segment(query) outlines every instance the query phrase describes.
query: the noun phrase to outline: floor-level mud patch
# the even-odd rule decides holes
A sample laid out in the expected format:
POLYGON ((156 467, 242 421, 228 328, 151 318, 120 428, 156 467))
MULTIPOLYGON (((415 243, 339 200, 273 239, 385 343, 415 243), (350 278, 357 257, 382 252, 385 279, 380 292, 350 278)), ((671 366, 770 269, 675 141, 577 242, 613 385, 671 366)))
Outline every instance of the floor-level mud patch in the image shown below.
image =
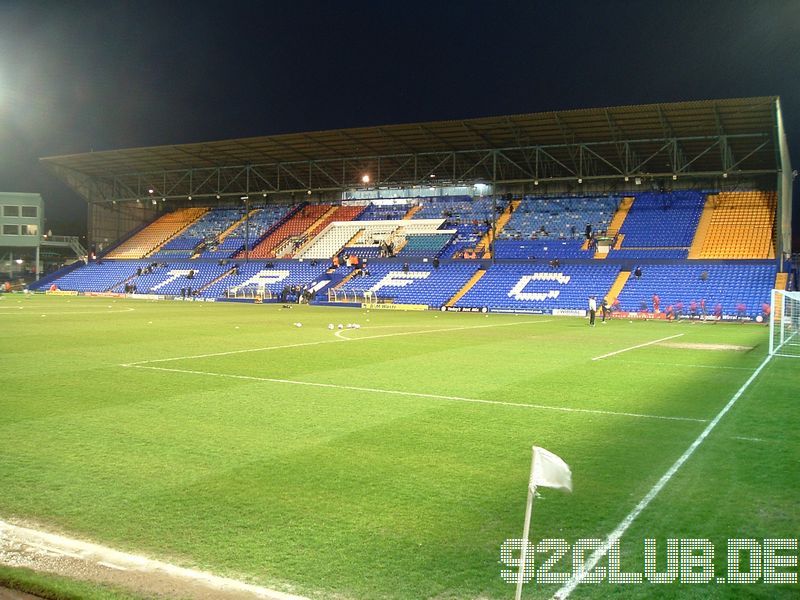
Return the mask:
MULTIPOLYGON (((124 553, 92 543, 60 536, 36 529, 14 525, 0 521, 0 564, 12 567, 22 567, 81 580, 130 590, 137 594, 157 598, 176 598, 196 600, 250 600, 257 598, 268 600, 306 600, 293 594, 268 589, 236 580, 219 577, 209 573, 184 568, 139 556, 124 553)), ((0 589, 0 600, 5 598, 0 589)))
POLYGON ((678 342, 672 343, 666 342, 658 344, 659 346, 672 348, 696 350, 719 351, 738 351, 740 352, 753 350, 753 346, 747 346, 727 344, 690 343, 686 342, 678 342))

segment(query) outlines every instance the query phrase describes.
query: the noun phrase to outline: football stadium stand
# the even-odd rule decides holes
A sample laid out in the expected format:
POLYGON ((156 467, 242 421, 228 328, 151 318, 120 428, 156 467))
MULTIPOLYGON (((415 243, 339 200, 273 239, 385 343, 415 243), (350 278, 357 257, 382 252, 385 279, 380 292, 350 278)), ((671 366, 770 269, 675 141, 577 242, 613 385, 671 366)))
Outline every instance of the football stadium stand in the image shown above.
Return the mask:
POLYGON ((303 244, 305 232, 330 212, 336 208, 330 204, 305 205, 295 212, 254 247, 250 251, 250 258, 275 258, 281 253, 287 253, 299 248, 303 244))
POLYGON ((709 197, 711 208, 708 226, 701 241, 699 253, 689 258, 712 259, 761 259, 774 258, 773 232, 777 201, 775 192, 743 191, 739 192, 723 192, 709 197))
POLYGON ((495 258, 501 259, 558 258, 591 258, 595 252, 586 249, 585 238, 586 226, 591 224, 592 232, 607 232, 620 199, 615 197, 592 198, 588 197, 562 198, 543 198, 526 197, 514 211, 504 228, 498 234, 498 238, 495 244, 495 258))
POLYGON ((228 295, 235 296, 241 293, 256 292, 263 290, 279 296, 286 286, 310 286, 323 280, 329 265, 310 262, 302 262, 287 260, 277 260, 268 265, 263 262, 242 264, 201 291, 201 295, 210 298, 216 298, 228 295))
POLYGON ((225 231, 229 229, 242 216, 241 211, 233 209, 212 209, 204 214, 181 233, 162 246, 157 252, 152 253, 150 257, 155 259, 166 258, 174 259, 181 258, 189 258, 197 252, 201 245, 212 243, 225 231))
POLYGON ((702 192, 692 191, 677 191, 673 192, 649 192, 636 195, 619 232, 623 237, 623 241, 619 249, 612 249, 608 257, 613 257, 617 252, 638 249, 663 249, 672 251, 679 249, 683 251, 680 256, 673 252, 660 256, 651 256, 651 258, 685 258, 694 237, 706 199, 702 192))
POLYGON ((176 236, 207 212, 208 208, 184 208, 163 215, 154 222, 117 247, 108 254, 106 258, 119 259, 139 259, 146 256, 176 236))
POLYGON ((488 268, 486 274, 456 302, 455 307, 472 308, 488 307, 492 309, 513 312, 550 313, 553 309, 570 310, 582 310, 586 308, 589 294, 601 299, 611 287, 619 271, 619 266, 604 263, 563 265, 556 269, 540 264, 505 264, 497 263, 488 268))
POLYGON ((92 262, 53 280, 60 290, 217 298, 286 297, 286 290, 328 291, 334 301, 362 301, 365 297, 432 307, 452 306, 458 309, 575 314, 586 309, 588 295, 618 301, 621 311, 653 313, 653 294, 660 297, 660 314, 671 307, 676 316, 688 315, 691 306, 703 305, 708 316, 718 311, 729 318, 757 316, 773 284, 788 285, 773 260, 776 193, 753 191, 722 192, 676 191, 597 197, 586 196, 509 199, 454 197, 422 198, 390 204, 283 204, 254 208, 189 208, 168 213, 126 239, 101 262, 92 262), (586 224, 612 241, 608 259, 599 262, 586 240, 586 224), (492 264, 477 250, 485 243, 494 216, 497 235, 492 264), (330 259, 354 256, 369 261, 364 268, 333 267, 330 259), (638 265, 641 277, 631 274, 638 265))
POLYGON ((498 239, 494 246, 496 259, 520 259, 527 260, 531 259, 578 258, 590 259, 595 255, 593 251, 583 249, 585 242, 581 239, 539 238, 535 239, 523 240, 498 239))
POLYGON ((300 247, 285 254, 286 258, 298 257, 299 258, 329 258, 338 251, 346 240, 343 241, 337 248, 333 248, 331 244, 327 243, 322 245, 312 252, 311 249, 315 244, 317 235, 335 222, 340 221, 351 221, 363 211, 363 207, 359 206, 338 206, 327 212, 322 219, 319 220, 303 234, 304 242, 300 247))
POLYGON ((403 219, 409 208, 409 204, 378 204, 370 203, 359 216, 359 220, 363 221, 370 220, 396 220, 403 219))
POLYGON ((769 303, 771 289, 776 277, 776 266, 772 263, 753 264, 749 263, 705 263, 697 262, 688 264, 640 264, 641 277, 630 277, 618 297, 621 309, 628 311, 653 311, 653 296, 657 295, 660 300, 660 310, 665 311, 671 305, 677 313, 682 304, 681 312, 685 315, 693 300, 699 305, 704 299, 707 314, 713 314, 716 305, 720 303, 722 313, 726 315, 736 315, 743 311, 743 315, 754 317, 761 313, 762 304, 769 303))
MULTIPOLYGON (((456 233, 452 240, 447 244, 439 256, 447 258, 462 258, 466 249, 474 249, 478 247, 489 230, 489 226, 482 222, 475 224, 462 224, 456 225, 456 233)), ((500 227, 500 223, 498 219, 498 228, 500 227)))
POLYGON ((615 197, 599 197, 551 198, 545 199, 527 196, 516 209, 500 237, 512 239, 538 237, 567 238, 580 238, 584 236, 586 224, 591 224, 593 231, 607 231, 620 199, 615 197))
POLYGON ((437 257, 441 255, 445 248, 454 237, 454 232, 447 233, 421 234, 407 235, 405 244, 395 256, 402 257, 437 257))
POLYGON ((479 197, 474 199, 467 196, 444 196, 440 197, 422 199, 420 204, 421 208, 414 213, 413 218, 418 219, 444 218, 447 224, 474 223, 493 220, 495 206, 497 206, 498 214, 504 210, 507 203, 505 200, 488 197, 479 197))
POLYGON ((429 263, 415 263, 406 269, 402 264, 396 262, 370 265, 368 274, 355 276, 348 279, 335 290, 342 298, 350 300, 358 299, 363 300, 366 294, 372 294, 373 297, 390 300, 396 303, 411 304, 422 304, 434 308, 438 308, 446 304, 449 299, 457 293, 479 268, 477 264, 469 262, 455 262, 444 264, 438 268, 429 263))
POLYGON ((123 292, 125 284, 135 286, 135 293, 142 294, 177 295, 188 295, 181 290, 197 291, 221 276, 232 267, 222 266, 212 263, 200 263, 185 261, 172 261, 172 262, 151 268, 141 274, 132 278, 110 290, 114 292, 123 292))
POLYGON ((252 210, 246 218, 242 218, 227 231, 221 234, 216 244, 212 243, 206 246, 199 257, 203 258, 229 258, 239 253, 244 253, 246 244, 251 251, 271 230, 292 214, 293 207, 285 205, 275 205, 252 210))
POLYGON ((59 289, 64 290, 83 292, 106 292, 124 284, 136 275, 138 269, 144 269, 150 264, 146 261, 114 261, 92 262, 55 280, 55 284, 59 289))

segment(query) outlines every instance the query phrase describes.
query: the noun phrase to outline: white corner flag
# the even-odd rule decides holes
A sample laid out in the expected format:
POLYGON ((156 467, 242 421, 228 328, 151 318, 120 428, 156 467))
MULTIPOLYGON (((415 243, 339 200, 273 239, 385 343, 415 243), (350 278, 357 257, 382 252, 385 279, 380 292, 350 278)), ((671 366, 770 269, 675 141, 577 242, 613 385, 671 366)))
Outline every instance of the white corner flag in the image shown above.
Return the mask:
POLYGON ((571 492, 572 490, 572 477, 570 468, 560 457, 545 449, 534 446, 532 449, 533 453, 531 473, 529 487, 533 488, 540 487, 546 487, 565 490, 571 492))
POLYGON ((540 447, 532 446, 532 462, 529 482, 528 493, 517 582, 515 600, 520 600, 524 581, 526 568, 529 533, 533 501, 537 487, 546 487, 565 490, 572 492, 572 476, 570 468, 565 461, 555 454, 540 447))

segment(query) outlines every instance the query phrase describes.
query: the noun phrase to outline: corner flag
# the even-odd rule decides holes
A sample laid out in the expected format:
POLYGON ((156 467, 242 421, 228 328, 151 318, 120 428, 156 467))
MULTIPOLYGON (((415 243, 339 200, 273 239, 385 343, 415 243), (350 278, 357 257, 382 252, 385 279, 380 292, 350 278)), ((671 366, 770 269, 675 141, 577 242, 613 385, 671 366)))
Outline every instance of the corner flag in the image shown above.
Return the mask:
POLYGON ((527 556, 530 524, 532 513, 532 507, 537 487, 546 487, 565 490, 572 492, 572 477, 570 468, 560 457, 549 451, 540 447, 532 446, 532 461, 528 492, 518 576, 516 589, 515 600, 520 600, 527 566, 527 556))
POLYGON ((559 457, 553 453, 545 449, 534 446, 533 451, 532 466, 529 487, 535 488, 539 486, 572 491, 571 471, 568 465, 559 457))

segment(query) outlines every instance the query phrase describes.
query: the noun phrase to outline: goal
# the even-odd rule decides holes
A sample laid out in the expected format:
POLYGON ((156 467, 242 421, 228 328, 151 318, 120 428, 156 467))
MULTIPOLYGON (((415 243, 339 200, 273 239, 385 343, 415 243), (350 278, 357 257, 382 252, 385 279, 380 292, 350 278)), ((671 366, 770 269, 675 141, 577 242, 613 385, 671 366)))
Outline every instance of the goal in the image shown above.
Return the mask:
POLYGON ((773 289, 771 297, 770 330, 770 354, 781 356, 800 357, 800 292, 796 292, 773 289))

